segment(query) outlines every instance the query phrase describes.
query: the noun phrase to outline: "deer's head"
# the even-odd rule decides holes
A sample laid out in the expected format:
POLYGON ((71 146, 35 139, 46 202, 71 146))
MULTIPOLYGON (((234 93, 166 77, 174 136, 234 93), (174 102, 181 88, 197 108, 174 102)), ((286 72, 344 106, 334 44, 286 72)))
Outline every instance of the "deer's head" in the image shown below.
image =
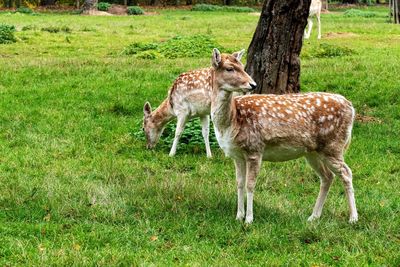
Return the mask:
POLYGON ((218 49, 214 48, 212 56, 212 65, 215 71, 215 79, 216 85, 219 90, 224 90, 230 92, 248 92, 252 91, 256 88, 256 84, 252 78, 245 72, 243 64, 240 61, 244 53, 244 50, 239 51, 232 54, 221 54, 218 49))
POLYGON ((149 102, 146 102, 143 109, 144 113, 143 126, 143 130, 145 134, 146 138, 146 146, 149 150, 150 149, 154 148, 158 141, 163 131, 163 127, 160 127, 159 123, 158 123, 156 118, 153 117, 151 113, 152 113, 151 106, 149 102))

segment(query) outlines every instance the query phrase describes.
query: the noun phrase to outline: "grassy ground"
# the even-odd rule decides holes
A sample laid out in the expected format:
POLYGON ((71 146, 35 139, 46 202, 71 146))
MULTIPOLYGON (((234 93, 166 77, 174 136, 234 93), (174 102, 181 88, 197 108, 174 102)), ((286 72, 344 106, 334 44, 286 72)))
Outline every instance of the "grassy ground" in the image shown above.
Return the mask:
POLYGON ((314 266, 345 265, 400 266, 400 242, 399 197, 400 179, 400 79, 400 27, 387 23, 387 9, 375 8, 377 16, 369 18, 343 16, 344 10, 322 15, 323 39, 317 42, 315 30, 310 40, 304 43, 302 66, 302 91, 327 91, 341 93, 351 100, 366 122, 356 122, 354 129, 354 137, 346 158, 353 171, 360 222, 355 225, 347 224, 348 211, 341 183, 337 180, 333 185, 321 219, 313 224, 306 223, 319 190, 318 178, 302 160, 278 164, 264 163, 257 185, 255 197, 255 222, 249 228, 235 221, 236 195, 233 163, 215 147, 213 160, 206 159, 204 147, 181 146, 175 158, 168 158, 168 147, 160 146, 154 151, 145 151, 143 139, 138 138, 143 104, 147 99, 155 106, 163 99, 170 84, 181 71, 210 65, 209 57, 146 60, 124 55, 120 52, 132 42, 160 41, 178 35, 212 34, 223 47, 232 50, 247 48, 259 17, 247 14, 221 13, 198 13, 187 11, 160 11, 160 15, 136 17, 89 17, 73 15, 28 15, 0 13, 0 21, 17 26, 18 43, 0 46, 0 265, 172 265, 296 265, 314 266), (48 33, 39 29, 50 26, 68 26, 73 32, 48 33), (348 55, 340 55, 343 50, 350 51, 348 55))

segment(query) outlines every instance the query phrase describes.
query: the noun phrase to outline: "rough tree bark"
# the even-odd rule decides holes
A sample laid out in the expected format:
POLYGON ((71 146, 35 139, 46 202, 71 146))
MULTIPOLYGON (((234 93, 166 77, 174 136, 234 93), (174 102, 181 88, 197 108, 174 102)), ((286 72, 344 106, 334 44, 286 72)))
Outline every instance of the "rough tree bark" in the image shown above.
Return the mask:
POLYGON ((299 56, 301 49, 304 30, 307 22, 311 0, 289 0, 283 1, 265 0, 257 27, 250 45, 248 51, 246 70, 253 78, 258 85, 257 93, 271 93, 278 94, 300 92, 300 87, 299 79, 300 73, 300 61, 299 56))

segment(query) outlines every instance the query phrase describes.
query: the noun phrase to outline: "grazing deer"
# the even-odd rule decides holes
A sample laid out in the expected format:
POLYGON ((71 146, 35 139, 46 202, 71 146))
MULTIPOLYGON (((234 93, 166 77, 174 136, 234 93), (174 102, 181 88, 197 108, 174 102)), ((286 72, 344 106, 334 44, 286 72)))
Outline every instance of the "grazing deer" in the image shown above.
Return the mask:
POLYGON ((150 103, 146 102, 144 106, 144 112, 143 129, 145 133, 147 142, 147 148, 153 148, 157 143, 163 131, 166 124, 177 117, 177 124, 173 144, 169 154, 171 156, 175 155, 179 139, 184 129, 186 122, 191 118, 196 117, 200 117, 202 128, 202 134, 205 142, 207 157, 212 157, 209 142, 209 121, 210 107, 211 79, 211 69, 209 68, 182 73, 174 82, 169 92, 167 97, 158 108, 152 111, 150 103))
POLYGON ((247 190, 247 206, 245 222, 250 224, 253 220, 253 193, 262 160, 274 162, 286 161, 304 156, 312 167, 320 177, 321 181, 320 191, 316 203, 309 221, 319 218, 330 186, 335 174, 340 177, 344 185, 350 211, 350 223, 356 222, 358 217, 355 202, 351 171, 344 161, 343 153, 349 144, 354 116, 354 110, 351 103, 342 96, 334 94, 322 93, 291 94, 283 95, 249 95, 233 97, 233 92, 249 92, 255 89, 256 85, 252 78, 244 71, 243 66, 233 55, 222 54, 215 48, 212 57, 213 73, 212 71, 213 86, 211 98, 211 116, 214 126, 215 133, 219 144, 227 156, 233 158, 236 170, 238 202, 237 219, 241 220, 245 217, 244 202, 244 186, 247 190))
MULTIPOLYGON (((165 125, 176 117, 177 123, 173 144, 169 154, 171 156, 175 155, 179 139, 184 129, 186 122, 191 118, 200 117, 202 128, 202 134, 205 142, 207 157, 212 157, 209 141, 209 131, 210 97, 212 86, 212 68, 206 68, 204 69, 196 70, 181 74, 174 82, 168 94, 168 96, 157 109, 152 112, 150 103, 146 102, 144 106, 144 112, 143 129, 145 133, 147 142, 147 148, 153 148, 157 143, 164 129, 165 125)), ((234 53, 239 62, 244 52, 244 50, 234 53)))
POLYGON ((307 39, 310 37, 311 32, 313 24, 311 16, 316 16, 318 24, 318 39, 321 39, 321 21, 320 19, 322 4, 321 0, 312 0, 310 7, 309 14, 309 16, 307 20, 308 22, 308 28, 309 29, 305 30, 304 38, 307 39))

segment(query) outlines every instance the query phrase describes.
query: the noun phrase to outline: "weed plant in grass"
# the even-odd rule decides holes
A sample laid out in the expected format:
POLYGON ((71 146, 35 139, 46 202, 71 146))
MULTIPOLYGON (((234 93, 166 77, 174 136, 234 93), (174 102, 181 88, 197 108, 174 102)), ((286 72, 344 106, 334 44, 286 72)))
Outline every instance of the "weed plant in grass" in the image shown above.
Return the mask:
POLYGON ((6 24, 0 24, 0 44, 7 44, 16 42, 15 33, 15 26, 6 24))
MULTIPOLYGON (((42 14, 38 16, 0 12, 0 22, 15 26, 17 42, 0 46, 0 266, 133 265, 192 265, 245 266, 249 265, 328 266, 398 266, 400 262, 399 230, 400 142, 398 135, 400 128, 400 84, 397 73, 400 68, 399 26, 387 23, 387 7, 364 9, 379 14, 371 18, 343 16, 343 10, 322 15, 323 33, 321 43, 312 37, 303 44, 303 51, 311 55, 302 58, 301 75, 302 91, 326 91, 339 93, 352 101, 361 120, 355 122, 352 142, 345 158, 353 172, 359 222, 353 226, 347 223, 348 210, 341 183, 337 178, 331 188, 321 220, 310 224, 305 221, 311 213, 319 188, 319 179, 302 160, 279 163, 264 163, 257 182, 254 207, 256 216, 253 225, 247 227, 234 220, 236 212, 236 185, 232 160, 226 158, 218 148, 213 147, 213 159, 206 159, 203 144, 195 145, 180 143, 176 157, 170 158, 168 154, 173 125, 168 125, 160 144, 155 150, 145 150, 145 143, 140 135, 144 102, 149 101, 155 106, 164 100, 172 83, 179 74, 185 71, 210 66, 210 56, 143 59, 122 54, 123 49, 133 43, 158 43, 178 36, 211 35, 227 51, 235 51, 248 47, 258 20, 256 16, 243 13, 217 12, 196 12, 177 10, 160 10, 157 16, 124 16, 96 17, 65 14, 42 14), (353 51, 346 55, 316 57, 311 54, 327 43, 336 50, 344 47, 353 51), (72 32, 55 34, 37 30, 50 25, 57 27, 68 25, 72 32), (32 30, 18 31, 29 24, 32 30)), ((202 139, 196 119, 185 134, 202 139)))

